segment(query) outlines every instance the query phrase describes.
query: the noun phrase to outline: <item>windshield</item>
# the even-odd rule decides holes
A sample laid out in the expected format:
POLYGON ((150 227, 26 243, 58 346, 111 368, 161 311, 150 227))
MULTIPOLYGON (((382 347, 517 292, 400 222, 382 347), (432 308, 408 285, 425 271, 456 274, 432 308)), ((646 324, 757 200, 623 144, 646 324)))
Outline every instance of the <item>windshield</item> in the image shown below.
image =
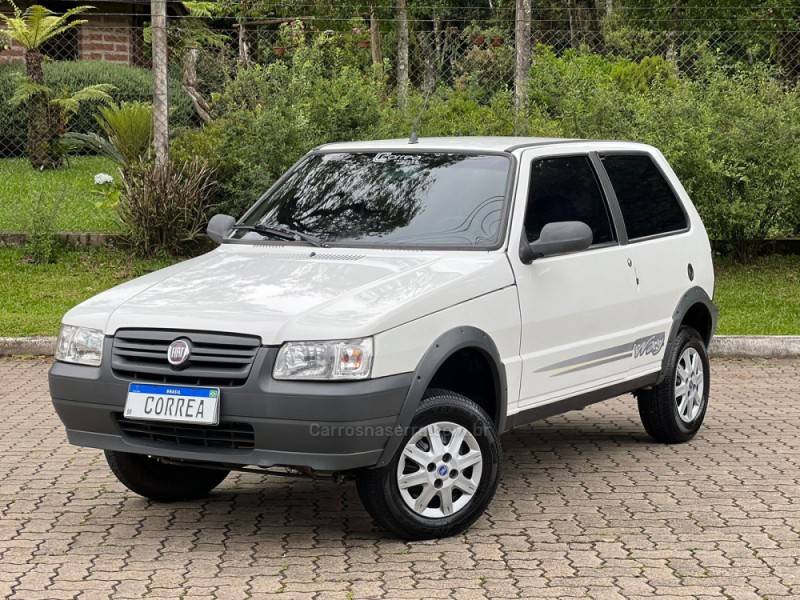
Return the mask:
MULTIPOLYGON (((315 153, 299 164, 244 220, 245 225, 284 228, 312 236, 325 243, 341 244, 425 247, 463 247, 488 248, 499 244, 511 161, 506 155, 477 155, 450 153, 315 153)), ((255 239, 259 237, 253 230, 237 232, 236 238, 255 239)))

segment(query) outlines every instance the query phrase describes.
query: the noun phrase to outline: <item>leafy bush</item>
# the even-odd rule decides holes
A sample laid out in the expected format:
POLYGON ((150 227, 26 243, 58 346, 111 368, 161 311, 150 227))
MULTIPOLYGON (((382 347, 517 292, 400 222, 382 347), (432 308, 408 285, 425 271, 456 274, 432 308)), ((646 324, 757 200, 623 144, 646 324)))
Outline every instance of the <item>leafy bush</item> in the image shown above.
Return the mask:
MULTIPOLYGON (((138 101, 139 102, 152 102, 153 73, 147 69, 98 61, 57 61, 44 64, 45 84, 57 92, 75 92, 87 86, 99 84, 111 84, 115 88, 110 94, 115 103, 138 101)), ((22 69, 21 65, 0 65, 0 156, 20 154, 24 148, 26 133, 26 124, 24 111, 10 110, 7 102, 15 93, 15 82, 22 69)), ((195 117, 191 101, 182 89, 178 79, 172 79, 169 86, 170 94, 170 123, 176 127, 194 125, 195 117)), ((81 107, 73 118, 70 130, 82 133, 101 132, 94 117, 97 106, 86 105, 81 107)))
POLYGON ((385 104, 382 111, 380 122, 373 134, 377 137, 408 137, 415 126, 419 135, 433 136, 480 135, 512 135, 514 130, 513 98, 510 92, 501 92, 493 95, 483 102, 468 90, 441 87, 426 101, 423 95, 415 91, 410 91, 407 110, 401 111, 391 104, 385 104))
POLYGON ((239 110, 213 122, 200 130, 190 130, 181 135, 173 146, 173 155, 179 160, 189 160, 193 157, 201 157, 214 167, 218 183, 217 198, 221 212, 238 215, 251 205, 278 177, 312 146, 316 145, 314 137, 302 117, 293 118, 285 113, 258 108, 253 110, 239 110))
POLYGON ((241 70, 214 101, 213 112, 219 118, 200 130, 188 130, 179 135, 173 146, 173 155, 181 161, 200 156, 214 168, 219 182, 220 211, 239 214, 253 203, 277 177, 311 148, 325 142, 371 137, 380 119, 384 85, 381 80, 352 66, 349 53, 337 46, 332 38, 320 36, 307 45, 301 42, 288 60, 241 70))
POLYGON ((143 256, 153 256, 164 253, 180 255, 199 243, 212 205, 211 200, 214 183, 212 170, 199 159, 183 163, 174 162, 162 165, 144 162, 129 166, 122 174, 122 188, 117 209, 125 230, 125 237, 135 252, 143 256))
POLYGON ((608 60, 596 55, 572 53, 559 57, 540 47, 529 85, 531 128, 566 137, 637 140, 656 146, 665 154, 696 204, 712 239, 730 241, 730 250, 739 257, 751 256, 762 239, 789 234, 796 230, 800 190, 800 150, 795 141, 800 138, 800 89, 787 89, 764 68, 740 65, 732 68, 722 67, 711 53, 699 54, 696 65, 699 75, 694 80, 678 75, 672 66, 660 59, 647 58, 638 63, 622 60, 608 60))
POLYGON ((24 150, 27 134, 26 130, 27 126, 25 111, 11 109, 9 102, 16 92, 16 83, 22 71, 21 66, 9 64, 0 64, 0 157, 21 155, 24 150))
MULTIPOLYGON (((509 135, 516 131, 523 134, 601 139, 630 139, 652 144, 665 152, 697 206, 713 239, 731 241, 731 251, 740 256, 750 255, 761 238, 800 232, 800 94, 797 88, 787 87, 765 69, 746 65, 728 66, 707 48, 692 49, 693 78, 684 75, 671 60, 650 56, 635 60, 574 50, 558 55, 543 45, 535 49, 524 114, 514 117, 512 91, 487 87, 481 77, 489 78, 493 68, 508 68, 504 48, 475 47, 454 67, 454 86, 440 85, 426 100, 420 92, 411 89, 406 110, 399 110, 392 94, 369 67, 322 35, 307 43, 301 35, 283 59, 241 70, 213 100, 214 121, 200 130, 182 132, 172 150, 179 159, 201 156, 217 169, 222 210, 239 215, 293 162, 312 147, 325 142, 360 138, 407 137, 414 126, 420 135, 509 135)), ((642 39, 642 52, 664 40, 642 39)))

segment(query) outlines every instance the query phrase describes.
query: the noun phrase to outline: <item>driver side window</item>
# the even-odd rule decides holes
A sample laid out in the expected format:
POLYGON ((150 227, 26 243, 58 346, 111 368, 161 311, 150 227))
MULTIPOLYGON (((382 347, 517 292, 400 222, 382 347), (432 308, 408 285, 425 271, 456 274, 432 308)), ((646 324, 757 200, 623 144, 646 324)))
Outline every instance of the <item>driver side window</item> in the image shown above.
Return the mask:
POLYGON ((525 231, 529 242, 537 240, 544 225, 554 222, 567 221, 580 221, 588 225, 593 233, 593 245, 605 244, 616 240, 608 209, 598 181, 588 156, 567 156, 539 159, 532 162, 531 181, 529 189, 525 222, 525 231))

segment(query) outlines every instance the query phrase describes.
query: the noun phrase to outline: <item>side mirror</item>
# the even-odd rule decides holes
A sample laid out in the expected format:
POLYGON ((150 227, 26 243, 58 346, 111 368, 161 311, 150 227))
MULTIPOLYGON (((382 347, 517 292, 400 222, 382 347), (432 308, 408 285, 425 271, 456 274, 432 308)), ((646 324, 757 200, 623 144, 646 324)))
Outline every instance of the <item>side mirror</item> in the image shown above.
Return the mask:
POLYGON ((236 222, 235 218, 229 215, 223 214, 216 214, 210 219, 206 230, 208 237, 220 245, 226 237, 230 234, 236 222))
POLYGON ((585 250, 591 246, 593 239, 592 229, 585 223, 578 221, 565 221, 563 222, 555 222, 546 224, 542 229, 539 237, 536 241, 529 243, 523 238, 520 247, 520 258, 524 264, 529 264, 535 259, 553 255, 585 250))

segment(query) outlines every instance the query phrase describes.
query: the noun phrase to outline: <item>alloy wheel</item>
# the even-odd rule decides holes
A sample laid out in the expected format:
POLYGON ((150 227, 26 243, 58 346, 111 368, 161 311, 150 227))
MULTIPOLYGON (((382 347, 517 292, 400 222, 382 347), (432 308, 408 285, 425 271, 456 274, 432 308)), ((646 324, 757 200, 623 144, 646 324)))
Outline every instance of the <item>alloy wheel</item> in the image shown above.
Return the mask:
POLYGON ((692 423, 701 412, 704 400, 704 380, 703 361, 698 351, 692 346, 685 348, 678 361, 675 379, 675 399, 679 417, 685 423, 692 423))
POLYGON ((483 456, 475 436, 466 427, 450 422, 436 422, 419 429, 407 442, 398 461, 396 478, 399 491, 406 505, 416 514, 430 518, 441 518, 453 515, 463 509, 475 497, 483 468, 483 456))

